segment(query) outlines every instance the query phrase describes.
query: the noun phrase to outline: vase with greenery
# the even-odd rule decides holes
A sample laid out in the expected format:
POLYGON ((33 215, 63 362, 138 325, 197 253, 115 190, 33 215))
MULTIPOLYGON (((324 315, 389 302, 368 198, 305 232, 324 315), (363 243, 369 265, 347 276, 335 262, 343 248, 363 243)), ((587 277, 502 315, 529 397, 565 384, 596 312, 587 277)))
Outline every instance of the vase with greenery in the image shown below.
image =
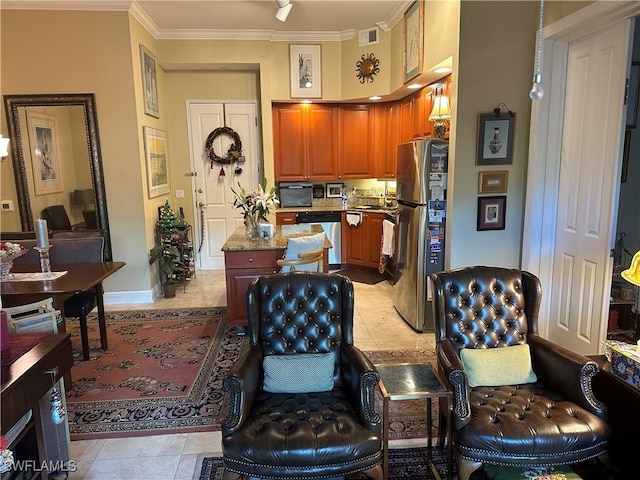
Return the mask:
POLYGON ((274 186, 267 192, 262 185, 258 185, 255 191, 248 191, 238 183, 238 191, 231 187, 232 192, 235 196, 234 203, 234 207, 243 210, 244 222, 247 228, 247 234, 252 238, 261 238, 260 224, 264 222, 268 222, 268 216, 271 208, 279 204, 279 201, 275 195, 276 187, 274 186))
POLYGON ((175 296, 175 282, 179 275, 183 274, 186 271, 180 262, 180 252, 176 246, 168 244, 162 244, 154 246, 150 251, 149 264, 158 263, 158 269, 165 297, 171 297, 175 296))

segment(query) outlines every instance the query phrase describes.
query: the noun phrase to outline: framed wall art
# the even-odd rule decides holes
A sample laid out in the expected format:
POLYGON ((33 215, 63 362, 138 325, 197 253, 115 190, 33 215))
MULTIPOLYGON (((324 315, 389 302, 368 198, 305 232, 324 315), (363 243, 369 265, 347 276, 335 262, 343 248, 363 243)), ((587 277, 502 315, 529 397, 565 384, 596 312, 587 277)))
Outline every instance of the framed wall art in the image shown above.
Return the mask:
POLYGON ((515 117, 508 114, 484 113, 478 115, 477 157, 476 162, 477 165, 504 165, 513 163, 513 156, 515 117))
POLYGON ((341 183, 327 183, 326 186, 326 197, 329 198, 340 198, 343 186, 343 184, 341 183))
POLYGON ((57 120, 55 116, 41 112, 37 112, 26 109, 32 167, 34 183, 35 195, 45 195, 64 191, 63 174, 58 133, 57 120))
POLYGON ((423 28, 424 22, 424 1, 416 1, 404 12, 404 29, 403 46, 404 82, 406 83, 422 73, 423 62, 424 42, 423 28))
POLYGON ((627 106, 626 127, 627 129, 636 127, 640 92, 640 62, 633 62, 630 70, 629 85, 628 102, 627 106))
POLYGON ((290 45, 290 64, 291 98, 321 98, 322 71, 321 70, 321 45, 290 45))
POLYGON ((140 43, 140 57, 142 72, 144 103, 144 113, 156 118, 160 118, 159 111, 159 107, 157 83, 157 66, 155 56, 140 43))
POLYGON ((164 194, 168 194, 170 190, 169 181, 168 155, 167 147, 166 132, 149 127, 143 127, 144 142, 148 182, 149 198, 153 198, 164 194))
POLYGON ((494 230, 505 230, 506 196, 488 196, 486 197, 478 197, 477 231, 494 230))
POLYGON ((507 193, 508 171, 479 171, 478 192, 479 194, 500 193, 507 193))

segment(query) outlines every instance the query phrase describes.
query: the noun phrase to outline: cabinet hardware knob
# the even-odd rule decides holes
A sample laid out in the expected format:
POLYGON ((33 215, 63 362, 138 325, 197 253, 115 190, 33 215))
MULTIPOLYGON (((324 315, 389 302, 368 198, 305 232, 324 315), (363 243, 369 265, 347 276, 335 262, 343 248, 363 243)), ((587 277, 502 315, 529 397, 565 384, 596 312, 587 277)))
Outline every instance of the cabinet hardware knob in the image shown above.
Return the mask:
POLYGON ((249 258, 249 261, 250 263, 253 262, 253 258, 249 258))

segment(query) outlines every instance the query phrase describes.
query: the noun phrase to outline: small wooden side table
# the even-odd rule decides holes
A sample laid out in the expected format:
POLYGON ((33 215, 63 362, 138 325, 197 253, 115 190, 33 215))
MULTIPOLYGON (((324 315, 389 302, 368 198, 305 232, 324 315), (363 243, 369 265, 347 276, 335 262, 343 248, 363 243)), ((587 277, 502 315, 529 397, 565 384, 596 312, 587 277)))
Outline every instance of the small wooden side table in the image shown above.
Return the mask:
POLYGON ((452 415, 453 393, 446 389, 435 374, 429 364, 423 363, 402 363, 398 364, 381 364, 375 365, 380 375, 380 386, 383 397, 383 446, 384 478, 388 480, 389 456, 389 402, 392 400, 427 399, 427 421, 428 425, 427 454, 428 465, 436 479, 441 479, 440 475, 432 461, 432 400, 443 398, 447 400, 447 436, 449 444, 448 455, 447 478, 451 480, 452 466, 452 415))

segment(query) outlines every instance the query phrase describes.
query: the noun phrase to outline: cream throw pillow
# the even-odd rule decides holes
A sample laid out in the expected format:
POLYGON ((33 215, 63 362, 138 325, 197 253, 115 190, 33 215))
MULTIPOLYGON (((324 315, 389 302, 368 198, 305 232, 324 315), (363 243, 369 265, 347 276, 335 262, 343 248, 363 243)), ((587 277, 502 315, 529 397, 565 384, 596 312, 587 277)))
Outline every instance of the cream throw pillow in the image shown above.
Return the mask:
MULTIPOLYGON (((324 246, 326 235, 325 233, 318 233, 313 235, 298 237, 292 237, 288 239, 284 260, 297 260, 299 253, 314 251, 324 246)), ((318 263, 310 263, 312 264, 297 265, 295 268, 296 271, 318 271, 318 263)), ((283 266, 281 270, 283 272, 290 272, 290 266, 283 266)))
POLYGON ((493 386, 516 385, 536 382, 537 378, 532 369, 530 350, 528 344, 482 349, 462 349, 460 353, 461 359, 468 376, 470 387, 485 386, 493 386))

